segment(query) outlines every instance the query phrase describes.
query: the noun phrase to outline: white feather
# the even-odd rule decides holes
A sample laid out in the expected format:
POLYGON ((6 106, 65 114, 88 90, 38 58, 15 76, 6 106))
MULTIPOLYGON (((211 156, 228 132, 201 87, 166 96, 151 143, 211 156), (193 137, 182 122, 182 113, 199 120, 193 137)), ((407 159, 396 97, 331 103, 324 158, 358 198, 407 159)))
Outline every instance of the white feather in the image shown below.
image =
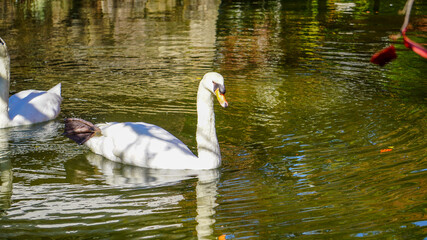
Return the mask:
POLYGON ((61 84, 59 83, 48 91, 30 90, 20 91, 9 98, 10 72, 10 59, 8 54, 6 45, 0 37, 0 128, 32 124, 51 120, 57 117, 60 111, 60 106, 62 101, 61 92, 61 84))

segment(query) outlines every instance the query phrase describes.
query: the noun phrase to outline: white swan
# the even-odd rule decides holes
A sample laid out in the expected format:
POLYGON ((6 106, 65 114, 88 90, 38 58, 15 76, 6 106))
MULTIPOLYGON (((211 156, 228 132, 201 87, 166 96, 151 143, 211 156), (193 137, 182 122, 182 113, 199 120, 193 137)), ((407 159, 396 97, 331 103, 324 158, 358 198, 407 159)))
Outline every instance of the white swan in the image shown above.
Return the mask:
POLYGON ((0 128, 12 127, 15 126, 32 124, 51 120, 57 117, 60 111, 60 105, 62 101, 61 92, 61 85, 60 83, 47 91, 27 90, 17 93, 9 98, 10 72, 10 58, 7 49, 6 43, 0 37, 0 128))
POLYGON ((213 103, 213 97, 215 94, 222 107, 227 107, 228 104, 224 96, 225 92, 224 79, 219 73, 213 72, 205 74, 199 85, 197 97, 197 110, 198 118, 196 138, 198 147, 198 157, 193 154, 186 145, 177 138, 162 128, 148 123, 138 122, 110 123, 95 125, 81 119, 71 118, 65 120, 65 130, 64 135, 80 144, 84 144, 97 154, 101 155, 113 161, 120 162, 141 167, 161 169, 213 169, 219 167, 221 163, 221 157, 219 144, 217 138, 215 126, 215 119, 213 103))

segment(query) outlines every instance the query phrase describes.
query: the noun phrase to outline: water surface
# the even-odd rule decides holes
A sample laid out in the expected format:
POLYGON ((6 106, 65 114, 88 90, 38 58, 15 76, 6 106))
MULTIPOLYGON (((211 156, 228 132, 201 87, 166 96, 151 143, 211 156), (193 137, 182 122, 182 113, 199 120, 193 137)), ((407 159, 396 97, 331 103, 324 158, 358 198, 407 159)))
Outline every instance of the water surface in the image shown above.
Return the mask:
MULTIPOLYGON (((121 1, 0 1, 0 35, 7 43, 11 57, 11 94, 26 89, 47 89, 62 81, 64 99, 60 117, 48 123, 0 131, 1 216, 0 238, 65 239, 117 239, 215 239, 224 234, 230 239, 422 239, 427 237, 426 196, 426 95, 426 61, 404 47, 401 40, 393 41, 387 37, 398 32, 404 17, 397 14, 406 1, 325 1, 121 1), (215 105, 217 130, 223 158, 222 168, 210 171, 162 171, 138 168, 114 163, 93 154, 62 136, 64 117, 80 117, 93 122, 120 121, 145 121, 166 128, 196 152, 196 91, 201 77, 208 71, 219 71, 225 78, 230 107, 225 110, 215 105), (398 59, 382 68, 368 63, 372 54, 392 43, 397 47, 398 59)), ((412 14, 410 36, 418 42, 426 43, 425 6, 416 1, 412 14)))

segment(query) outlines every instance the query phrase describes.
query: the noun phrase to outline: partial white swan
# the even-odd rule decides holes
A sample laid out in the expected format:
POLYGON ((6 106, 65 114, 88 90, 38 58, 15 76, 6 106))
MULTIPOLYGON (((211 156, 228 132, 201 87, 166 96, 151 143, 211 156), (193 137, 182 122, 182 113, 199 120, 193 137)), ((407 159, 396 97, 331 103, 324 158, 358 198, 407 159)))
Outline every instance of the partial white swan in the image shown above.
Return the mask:
POLYGON ((151 124, 140 122, 109 123, 96 125, 81 119, 71 118, 65 120, 65 130, 64 135, 80 144, 84 144, 94 152, 107 158, 114 161, 141 167, 161 169, 214 169, 220 166, 221 162, 221 155, 215 127, 215 119, 213 101, 215 94, 222 107, 227 108, 228 104, 224 96, 225 92, 224 79, 219 73, 213 72, 205 74, 199 85, 197 97, 197 109, 198 119, 196 137, 198 148, 198 157, 194 155, 184 143, 167 131, 160 127, 151 124))
POLYGON ((61 92, 61 85, 60 83, 47 91, 27 90, 17 93, 9 98, 10 74, 10 58, 7 49, 6 43, 0 37, 0 128, 12 127, 15 126, 32 124, 51 120, 57 117, 60 111, 60 105, 62 101, 61 92))

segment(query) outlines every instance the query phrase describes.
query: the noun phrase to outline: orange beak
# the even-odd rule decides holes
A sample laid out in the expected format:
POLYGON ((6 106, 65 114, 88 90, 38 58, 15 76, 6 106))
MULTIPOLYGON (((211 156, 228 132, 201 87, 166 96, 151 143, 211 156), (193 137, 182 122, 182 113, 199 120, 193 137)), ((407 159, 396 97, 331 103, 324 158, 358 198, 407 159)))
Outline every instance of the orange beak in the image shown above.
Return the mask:
POLYGON ((217 89, 215 90, 215 94, 216 96, 218 101, 223 108, 224 108, 228 107, 228 103, 225 98, 224 94, 220 93, 219 89, 217 89))

